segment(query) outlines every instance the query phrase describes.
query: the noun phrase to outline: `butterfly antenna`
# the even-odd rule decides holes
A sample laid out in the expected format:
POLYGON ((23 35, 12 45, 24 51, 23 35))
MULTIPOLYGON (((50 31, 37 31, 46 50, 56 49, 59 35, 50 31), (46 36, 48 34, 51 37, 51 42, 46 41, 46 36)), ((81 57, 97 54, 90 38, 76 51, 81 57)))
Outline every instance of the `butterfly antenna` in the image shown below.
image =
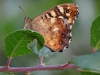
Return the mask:
POLYGON ((25 11, 25 9, 20 6, 18 6, 25 14, 29 17, 28 13, 25 11))

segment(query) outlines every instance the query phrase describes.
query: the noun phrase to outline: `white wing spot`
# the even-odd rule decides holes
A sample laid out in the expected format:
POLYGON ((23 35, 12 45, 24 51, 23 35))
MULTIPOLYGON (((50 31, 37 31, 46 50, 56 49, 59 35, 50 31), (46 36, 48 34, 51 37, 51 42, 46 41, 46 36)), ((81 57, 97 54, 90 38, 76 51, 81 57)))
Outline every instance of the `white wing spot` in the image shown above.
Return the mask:
POLYGON ((57 14, 53 11, 49 12, 51 13, 51 15, 55 17, 56 15, 57 14))
POLYGON ((59 6, 57 6, 61 13, 64 14, 64 10, 62 6, 61 8, 60 4, 59 6))
POLYGON ((53 22, 54 24, 56 20, 55 19, 55 18, 51 18, 51 25, 53 22))
POLYGON ((54 27, 52 31, 58 31, 59 29, 60 28, 54 27))
POLYGON ((69 17, 70 15, 70 13, 66 13, 66 16, 69 17))
POLYGON ((46 14, 47 18, 52 18, 47 14, 46 14))
POLYGON ((64 17, 62 16, 57 17, 60 18, 64 19, 64 17))

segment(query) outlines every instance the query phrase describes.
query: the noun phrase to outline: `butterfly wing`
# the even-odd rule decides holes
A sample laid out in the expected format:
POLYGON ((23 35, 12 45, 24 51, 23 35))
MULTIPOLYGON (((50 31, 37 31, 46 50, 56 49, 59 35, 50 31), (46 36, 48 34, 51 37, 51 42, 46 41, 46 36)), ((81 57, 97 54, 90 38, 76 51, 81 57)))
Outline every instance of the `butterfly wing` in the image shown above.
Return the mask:
POLYGON ((24 28, 26 29, 30 29, 38 32, 43 35, 43 36, 45 40, 45 46, 46 46, 51 49, 51 50, 55 52, 56 51, 62 52, 64 48, 64 47, 68 47, 69 44, 71 40, 71 31, 72 25, 78 14, 78 9, 77 5, 72 3, 67 3, 69 4, 62 4, 57 6, 53 8, 52 8, 39 16, 33 20, 29 18, 27 18, 25 19, 25 23, 26 23, 24 28))
POLYGON ((53 51, 63 51, 63 50, 65 46, 68 47, 69 43, 70 39, 71 41, 71 37, 70 33, 71 31, 69 23, 68 24, 67 19, 65 23, 61 18, 49 18, 45 19, 37 20, 36 22, 32 21, 34 22, 31 22, 31 25, 27 24, 29 25, 24 28, 27 29, 31 29, 38 32, 43 35, 43 36, 45 40, 45 46, 46 46, 52 50, 53 51))
POLYGON ((70 25, 72 25, 73 24, 75 19, 77 18, 79 13, 78 8, 78 6, 76 4, 72 3, 64 3, 66 4, 61 4, 52 8, 40 15, 34 19, 34 21, 42 19, 51 18, 58 18, 67 19, 70 25))

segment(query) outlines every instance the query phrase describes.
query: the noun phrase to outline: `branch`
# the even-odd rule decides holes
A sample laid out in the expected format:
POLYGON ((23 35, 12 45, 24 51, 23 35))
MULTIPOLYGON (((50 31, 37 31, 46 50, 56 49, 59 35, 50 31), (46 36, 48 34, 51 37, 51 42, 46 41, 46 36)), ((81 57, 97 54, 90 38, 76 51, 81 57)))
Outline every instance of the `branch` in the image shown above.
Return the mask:
POLYGON ((40 71, 45 70, 56 70, 69 69, 69 68, 72 69, 77 69, 78 67, 73 64, 70 64, 66 66, 66 67, 63 65, 66 65, 64 64, 62 65, 55 65, 45 66, 41 66, 27 67, 8 67, 8 70, 3 67, 0 67, 0 72, 3 72, 7 70, 7 71, 12 72, 28 72, 35 71, 39 71, 42 70, 40 71), (64 68, 62 68, 63 66, 64 68))

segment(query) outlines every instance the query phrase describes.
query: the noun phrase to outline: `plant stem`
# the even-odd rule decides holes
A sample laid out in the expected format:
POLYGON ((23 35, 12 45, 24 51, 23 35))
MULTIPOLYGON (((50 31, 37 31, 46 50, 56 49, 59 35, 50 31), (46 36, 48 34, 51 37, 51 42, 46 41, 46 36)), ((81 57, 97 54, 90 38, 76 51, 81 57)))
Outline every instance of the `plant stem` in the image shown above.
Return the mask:
MULTIPOLYGON (((66 65, 64 64, 62 65, 53 65, 45 66, 41 66, 27 67, 17 67, 19 68, 15 67, 9 67, 8 71, 11 72, 25 72, 29 71, 29 72, 34 71, 38 71, 42 70, 40 71, 45 70, 62 70, 63 65, 66 65)), ((77 69, 78 67, 73 64, 69 64, 69 65, 63 68, 64 69, 66 69, 71 68, 69 69, 73 68, 71 69, 77 69)))
POLYGON ((8 69, 12 58, 8 58, 6 65, 5 64, 6 69, 8 69))
POLYGON ((6 72, 4 71, 13 72, 23 72, 27 75, 30 75, 30 72, 34 71, 32 72, 36 71, 38 71, 42 70, 40 71, 45 70, 56 70, 69 69, 69 68, 72 69, 78 69, 78 67, 73 64, 69 64, 69 63, 57 65, 52 65, 44 66, 43 63, 43 57, 40 57, 40 65, 39 66, 27 67, 9 67, 9 65, 11 61, 12 58, 9 58, 5 66, 0 66, 0 72, 6 72))
POLYGON ((96 53, 97 49, 94 48, 92 52, 92 53, 96 53))
POLYGON ((70 64, 68 63, 65 64, 61 66, 63 67, 61 67, 62 69, 65 68, 70 64))
POLYGON ((100 44, 100 39, 97 44, 92 53, 95 53, 97 51, 98 47, 100 44))
POLYGON ((40 66, 44 66, 43 63, 43 57, 40 57, 40 66))

